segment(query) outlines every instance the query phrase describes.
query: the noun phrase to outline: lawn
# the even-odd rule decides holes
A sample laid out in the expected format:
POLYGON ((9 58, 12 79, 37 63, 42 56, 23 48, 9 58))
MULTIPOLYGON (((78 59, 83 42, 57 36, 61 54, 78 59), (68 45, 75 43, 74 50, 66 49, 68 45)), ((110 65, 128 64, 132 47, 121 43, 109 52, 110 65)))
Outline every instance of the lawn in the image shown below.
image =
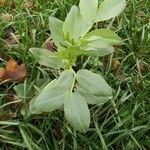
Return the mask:
POLYGON ((91 57, 83 56, 79 57, 73 68, 76 72, 80 69, 87 69, 95 73, 102 75, 113 90, 113 97, 105 103, 101 105, 89 105, 91 116, 91 120, 90 127, 86 133, 82 133, 73 129, 73 127, 65 120, 63 109, 50 112, 51 113, 44 113, 28 115, 28 107, 30 102, 46 84, 59 76, 61 69, 53 69, 39 64, 34 58, 28 50, 33 47, 47 49, 52 52, 55 47, 51 39, 51 33, 49 29, 49 16, 51 16, 64 20, 72 5, 78 5, 79 1, 75 0, 11 0, 13 1, 6 0, 3 5, 3 0, 0 0, 0 150, 90 150, 150 150, 150 0, 127 0, 127 5, 123 12, 118 16, 107 21, 102 21, 94 24, 91 30, 102 28, 112 29, 122 40, 122 44, 114 46, 115 50, 112 54, 102 57, 91 57), (7 74, 3 75, 4 69, 13 71, 10 73, 8 70, 7 74))

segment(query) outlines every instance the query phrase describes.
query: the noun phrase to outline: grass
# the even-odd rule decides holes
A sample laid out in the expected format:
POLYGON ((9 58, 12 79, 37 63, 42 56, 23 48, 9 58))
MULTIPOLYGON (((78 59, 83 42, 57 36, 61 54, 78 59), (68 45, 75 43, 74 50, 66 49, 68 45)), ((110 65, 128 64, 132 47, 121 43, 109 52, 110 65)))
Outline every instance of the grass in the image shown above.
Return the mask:
POLYGON ((103 58, 88 58, 85 64, 85 59, 81 59, 78 67, 82 67, 90 69, 97 73, 101 73, 114 90, 114 95, 113 99, 109 101, 102 106, 90 106, 91 114, 91 125, 89 131, 85 134, 74 131, 66 121, 61 111, 56 111, 50 114, 35 115, 30 117, 22 115, 24 111, 20 108, 23 104, 27 104, 32 96, 31 87, 37 88, 42 85, 41 82, 46 83, 58 75, 58 72, 38 65, 27 50, 32 47, 41 47, 47 38, 50 36, 48 24, 48 17, 51 15, 56 16, 63 20, 72 5, 78 3, 74 0, 57 0, 47 1, 35 0, 32 9, 25 9, 22 0, 17 0, 15 9, 11 8, 7 5, 0 7, 0 11, 4 13, 8 13, 13 15, 13 20, 8 22, 0 21, 0 66, 4 66, 9 58, 13 58, 19 62, 24 63, 28 72, 27 77, 22 84, 23 88, 23 95, 22 99, 16 98, 16 94, 14 91, 13 87, 19 83, 4 81, 0 83, 0 150, 22 150, 26 149, 33 150, 77 150, 75 149, 84 150, 146 150, 150 149, 150 95, 149 97, 150 91, 150 4, 149 0, 128 0, 128 4, 123 14, 114 19, 98 24, 99 27, 108 27, 117 32, 120 37, 124 40, 124 45, 116 47, 116 51, 113 55, 103 58), (12 26, 17 31, 20 36, 21 41, 17 44, 6 45, 4 38, 6 35, 6 28, 12 26), (113 71, 111 64, 114 58, 119 60, 120 64, 117 71, 113 71))

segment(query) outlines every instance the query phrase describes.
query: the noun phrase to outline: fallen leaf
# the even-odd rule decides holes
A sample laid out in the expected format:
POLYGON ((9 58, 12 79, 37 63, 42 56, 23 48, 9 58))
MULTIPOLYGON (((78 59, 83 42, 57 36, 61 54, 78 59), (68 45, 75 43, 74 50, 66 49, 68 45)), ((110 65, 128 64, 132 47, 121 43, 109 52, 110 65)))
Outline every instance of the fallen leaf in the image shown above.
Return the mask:
POLYGON ((9 7, 11 9, 15 9, 16 8, 16 4, 15 0, 13 0, 9 1, 11 0, 7 1, 7 7, 9 7))
POLYGON ((16 81, 20 81, 24 80, 24 79, 26 76, 26 72, 25 65, 23 64, 19 66, 15 60, 11 59, 7 62, 5 70, 4 68, 0 68, 0 79, 3 80, 8 80, 6 79, 16 81))
POLYGON ((0 0, 0 6, 3 6, 5 2, 5 0, 0 0))
POLYGON ((17 62, 12 59, 11 59, 7 62, 6 66, 6 70, 12 72, 16 71, 15 70, 18 66, 17 62))
POLYGON ((62 133, 59 127, 56 126, 54 130, 54 134, 56 138, 57 141, 61 141, 62 139, 62 133))
POLYGON ((113 71, 116 72, 118 69, 120 65, 120 63, 118 59, 114 58, 113 57, 111 66, 113 71))
POLYGON ((4 77, 2 76, 6 76, 5 75, 6 70, 4 68, 0 68, 0 79, 4 77))
POLYGON ((25 0, 24 3, 24 7, 28 9, 29 9, 33 6, 33 2, 30 0, 25 0))
POLYGON ((6 28, 5 28, 4 32, 5 30, 4 38, 6 39, 11 37, 12 33, 15 33, 15 29, 11 26, 9 26, 6 28))
POLYGON ((16 117, 17 116, 16 112, 12 112, 9 110, 10 111, 0 110, 0 120, 4 120, 2 121, 7 120, 9 120, 16 117))
POLYGON ((4 21, 11 21, 13 19, 13 15, 8 13, 4 14, 3 12, 1 15, 1 20, 4 21))
POLYGON ((145 62, 141 61, 137 64, 137 68, 139 72, 143 72, 148 69, 147 68, 147 67, 145 62))
POLYGON ((6 28, 5 31, 4 38, 6 42, 6 45, 4 46, 8 47, 12 46, 14 44, 19 44, 20 42, 19 43, 20 37, 20 36, 16 31, 15 33, 15 29, 11 26, 10 26, 6 28))
POLYGON ((52 42, 49 38, 44 42, 43 47, 48 50, 53 51, 54 47, 54 45, 53 40, 52 42))

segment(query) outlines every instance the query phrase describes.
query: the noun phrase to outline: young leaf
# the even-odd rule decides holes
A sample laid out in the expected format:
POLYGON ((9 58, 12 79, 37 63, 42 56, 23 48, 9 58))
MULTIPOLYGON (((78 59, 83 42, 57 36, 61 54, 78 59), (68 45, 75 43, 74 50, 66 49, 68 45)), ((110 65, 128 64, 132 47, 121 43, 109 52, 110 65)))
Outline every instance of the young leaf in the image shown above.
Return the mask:
POLYGON ((95 20, 95 22, 107 20, 111 18, 113 18, 120 14, 122 12, 126 5, 126 0, 104 0, 99 7, 97 12, 97 16, 95 20))
POLYGON ((82 33, 82 26, 83 28, 82 20, 82 16, 80 15, 78 7, 77 8, 74 4, 71 9, 67 16, 63 25, 63 32, 65 36, 65 38, 68 38, 69 35, 69 40, 78 40, 82 33))
POLYGON ((58 69, 62 67, 62 63, 61 59, 57 58, 54 54, 53 56, 53 53, 45 49, 37 48, 31 48, 30 51, 35 59, 37 60, 39 64, 44 65, 48 67, 55 68, 53 69, 58 69))
POLYGON ((92 94, 96 96, 107 97, 111 97, 112 95, 112 90, 111 88, 106 82, 102 76, 97 74, 93 73, 90 71, 83 69, 82 69, 78 71, 77 74, 76 78, 78 82, 79 86, 79 88, 85 91, 90 94, 92 94))
POLYGON ((24 100, 31 99, 33 97, 33 93, 34 93, 31 85, 27 84, 18 84, 20 85, 16 85, 14 88, 15 91, 17 95, 20 99, 24 101, 24 100))
POLYGON ((88 108, 87 103, 85 101, 82 96, 81 96, 77 93, 72 93, 66 97, 64 105, 65 116, 68 122, 77 130, 81 132, 86 132, 88 130, 90 123, 90 112, 88 108))
POLYGON ((83 18, 87 24, 92 25, 93 25, 94 21, 94 20, 96 16, 98 5, 98 0, 80 0, 79 6, 80 10, 80 12, 83 18))
POLYGON ((58 48, 61 46, 61 43, 64 43, 63 34, 62 30, 63 24, 63 22, 62 21, 58 19, 53 17, 49 17, 49 25, 51 33, 51 35, 55 44, 58 48))
POLYGON ((92 31, 88 33, 85 37, 85 40, 87 37, 87 39, 93 36, 96 36, 102 38, 107 42, 111 44, 117 44, 121 43, 121 38, 115 33, 111 30, 109 29, 99 29, 92 31))
POLYGON ((114 48, 107 42, 102 38, 100 37, 98 37, 95 41, 94 38, 92 42, 92 38, 90 42, 90 40, 88 41, 87 39, 87 44, 85 44, 82 46, 81 47, 84 51, 85 49, 85 55, 94 56, 94 57, 99 56, 104 56, 110 54, 114 52, 114 48))
POLYGON ((63 106, 65 97, 66 97, 67 93, 69 93, 69 91, 67 91, 67 89, 61 86, 58 86, 54 84, 51 81, 41 92, 35 99, 35 100, 32 101, 30 105, 30 110, 32 114, 35 114, 43 112, 51 112, 57 109, 58 109, 63 106))

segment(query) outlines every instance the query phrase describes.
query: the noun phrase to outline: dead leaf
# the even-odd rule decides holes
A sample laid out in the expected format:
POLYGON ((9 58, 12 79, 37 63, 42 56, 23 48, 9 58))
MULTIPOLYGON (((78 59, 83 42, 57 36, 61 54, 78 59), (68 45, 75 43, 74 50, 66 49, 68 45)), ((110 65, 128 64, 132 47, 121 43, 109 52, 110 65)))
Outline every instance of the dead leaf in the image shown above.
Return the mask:
POLYGON ((19 44, 20 42, 19 43, 20 37, 20 36, 16 31, 15 33, 15 29, 11 26, 10 26, 5 29, 5 33, 4 37, 6 42, 6 45, 4 46, 8 47, 14 44, 19 44))
POLYGON ((0 120, 4 120, 2 121, 7 120, 9 120, 16 117, 17 115, 17 113, 16 112, 12 112, 9 110, 10 111, 0 110, 0 120))
POLYGON ((118 69, 120 65, 120 63, 118 59, 114 58, 113 57, 111 66, 113 71, 116 72, 118 69))
POLYGON ((44 41, 43 47, 48 50, 53 51, 54 47, 54 44, 52 40, 51 41, 49 37, 45 42, 44 41))
POLYGON ((2 76, 5 76, 5 69, 4 68, 0 68, 0 79, 4 77, 2 76))
POLYGON ((145 62, 141 61, 137 64, 137 70, 138 68, 139 72, 143 72, 148 69, 147 68, 147 67, 145 62))
POLYGON ((23 64, 19 66, 15 60, 11 59, 7 62, 5 70, 4 68, 0 68, 0 79, 3 80, 8 80, 6 79, 10 80, 19 81, 25 80, 24 79, 26 76, 26 72, 25 65, 23 64))
POLYGON ((18 66, 17 62, 12 59, 11 59, 7 62, 6 66, 6 70, 12 72, 16 71, 15 70, 18 66))
POLYGON ((9 7, 11 9, 15 9, 16 8, 16 4, 15 0, 13 0, 9 1, 11 0, 7 1, 7 7, 9 7))
POLYGON ((24 3, 24 7, 28 9, 29 9, 33 6, 33 2, 30 0, 25 0, 24 3))
POLYGON ((5 2, 5 0, 0 0, 0 6, 3 6, 5 2))
POLYGON ((15 29, 11 26, 9 26, 6 28, 5 28, 4 32, 5 30, 4 38, 6 39, 11 37, 12 33, 14 34, 15 33, 15 29))
POLYGON ((2 22, 3 21, 11 21, 13 19, 13 15, 8 13, 4 14, 3 12, 1 15, 2 22))

